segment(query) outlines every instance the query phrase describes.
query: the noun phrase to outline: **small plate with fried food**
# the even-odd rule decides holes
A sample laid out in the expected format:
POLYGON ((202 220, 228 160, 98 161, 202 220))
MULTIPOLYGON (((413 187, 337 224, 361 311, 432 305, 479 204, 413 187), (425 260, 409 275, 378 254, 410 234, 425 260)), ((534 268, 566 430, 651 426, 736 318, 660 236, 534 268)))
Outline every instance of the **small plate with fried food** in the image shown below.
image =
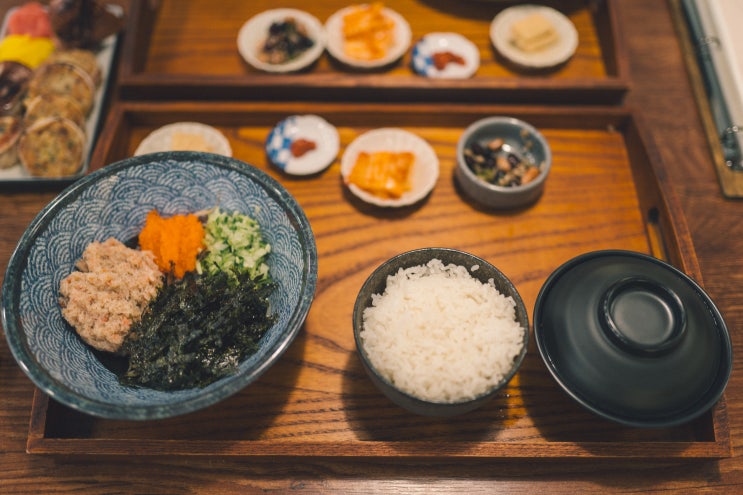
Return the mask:
POLYGON ((509 7, 495 16, 490 26, 490 38, 497 52, 516 65, 529 69, 543 69, 556 67, 566 62, 573 56, 578 45, 578 33, 572 21, 558 10, 546 6, 525 4, 509 7))
POLYGON ((414 133, 398 128, 378 128, 367 132, 355 138, 346 148, 341 158, 341 174, 344 183, 355 196, 368 203, 384 207, 398 207, 411 205, 420 201, 430 193, 438 180, 439 172, 439 160, 434 150, 428 142, 414 133))
POLYGON ((135 151, 134 156, 155 152, 183 150, 214 153, 230 157, 232 156, 232 150, 229 142, 222 132, 211 126, 197 122, 177 122, 158 128, 144 138, 135 151))
POLYGON ((324 24, 327 38, 327 49, 331 56, 343 64, 360 69, 373 69, 387 66, 399 60, 409 48, 412 37, 410 25, 400 14, 386 7, 380 2, 348 6, 334 13, 324 24))

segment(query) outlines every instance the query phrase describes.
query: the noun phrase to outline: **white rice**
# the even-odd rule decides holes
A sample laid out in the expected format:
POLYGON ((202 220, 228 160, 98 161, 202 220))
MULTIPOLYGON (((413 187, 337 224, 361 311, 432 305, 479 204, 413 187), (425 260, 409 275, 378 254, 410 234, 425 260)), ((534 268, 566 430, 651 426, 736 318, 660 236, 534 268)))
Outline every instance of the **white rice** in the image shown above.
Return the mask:
POLYGON ((441 403, 458 402, 474 398, 486 392, 503 379, 522 349, 525 330, 516 319, 515 300, 499 293, 492 280, 485 284, 471 276, 465 267, 452 264, 446 266, 437 258, 424 265, 399 270, 395 275, 388 276, 385 293, 372 295, 372 305, 363 311, 364 326, 360 334, 362 345, 373 367, 386 379, 404 392, 424 400, 441 403))

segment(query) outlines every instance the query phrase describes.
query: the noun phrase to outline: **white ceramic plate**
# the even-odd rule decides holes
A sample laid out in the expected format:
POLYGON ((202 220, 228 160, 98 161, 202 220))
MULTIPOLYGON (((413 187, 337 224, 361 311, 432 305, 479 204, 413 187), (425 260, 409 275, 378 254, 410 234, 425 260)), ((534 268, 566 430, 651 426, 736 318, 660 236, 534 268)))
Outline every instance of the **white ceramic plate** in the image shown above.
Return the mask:
POLYGON ((414 46, 412 54, 412 65, 415 72, 421 75, 431 78, 454 79, 463 79, 468 78, 475 74, 480 65, 480 56, 478 48, 467 38, 457 33, 436 32, 427 34, 414 46), (450 52, 464 59, 464 64, 454 63, 449 63, 441 70, 434 66, 433 55, 442 52, 450 52))
POLYGON ((406 130, 395 128, 379 128, 367 132, 359 136, 347 146, 341 159, 341 174, 344 182, 352 193, 364 201, 378 206, 389 207, 399 207, 413 204, 423 199, 433 188, 438 180, 439 172, 439 160, 433 148, 424 139, 406 130), (368 152, 378 152, 382 151, 397 152, 409 151, 415 154, 415 160, 412 171, 411 180, 412 188, 397 199, 387 199, 378 197, 361 189, 353 184, 348 184, 347 180, 357 160, 358 154, 363 151, 368 152))
POLYGON ((562 64, 572 57, 578 45, 578 33, 573 23, 564 15, 553 8, 537 5, 518 5, 506 9, 495 16, 490 26, 490 37, 494 47, 501 55, 518 65, 529 68, 549 68, 562 64), (541 51, 535 52, 526 52, 516 47, 511 41, 511 28, 513 23, 530 15, 538 12, 551 22, 558 34, 559 40, 553 45, 541 51))
POLYGON ((338 130, 323 118, 316 115, 293 115, 279 122, 268 135, 265 146, 267 155, 274 164, 288 174, 295 175, 308 175, 317 173, 328 167, 337 157, 340 145, 338 130), (315 143, 316 148, 299 157, 293 156, 290 149, 292 142, 297 139, 305 139, 315 143))
POLYGON ((327 38, 327 49, 331 56, 342 63, 356 68, 369 69, 383 67, 396 61, 403 56, 411 44, 412 34, 410 26, 403 16, 385 6, 383 10, 384 15, 393 20, 395 25, 395 43, 382 58, 374 60, 361 60, 349 57, 344 53, 343 17, 359 5, 352 5, 336 12, 328 18, 325 24, 325 30, 327 38))
POLYGON ((283 73, 299 71, 307 67, 316 61, 325 50, 325 34, 323 26, 319 20, 306 12, 297 9, 282 8, 265 11, 249 19, 241 28, 238 34, 237 41, 238 50, 241 55, 249 64, 258 69, 266 72, 283 73), (288 18, 293 18, 306 29, 309 37, 314 40, 314 45, 293 60, 282 64, 273 64, 262 61, 257 57, 266 39, 270 27, 273 22, 282 21, 288 18))
MULTIPOLYGON (((24 169, 20 163, 9 168, 0 170, 0 184, 9 183, 65 183, 74 181, 86 174, 89 168, 89 159, 92 154, 97 137, 96 131, 104 115, 101 110, 108 89, 112 67, 115 62, 115 56, 119 37, 118 33, 108 37, 102 41, 99 47, 95 50, 96 60, 101 71, 101 81, 95 92, 93 106, 86 120, 84 130, 86 134, 86 145, 83 165, 79 171, 72 176, 57 178, 33 177, 24 169)), ((0 40, 6 35, 8 18, 15 9, 11 7, 5 15, 0 32, 0 40)), ((115 15, 120 17, 124 15, 123 9, 119 5, 107 4, 106 9, 115 15)))
POLYGON ((148 135, 139 145, 135 151, 134 156, 138 156, 144 154, 165 151, 174 151, 172 144, 174 135, 179 132, 188 135, 197 135, 203 138, 212 153, 219 154, 226 156, 232 156, 232 151, 228 140, 220 131, 208 125, 196 122, 180 122, 169 124, 157 129, 148 135))

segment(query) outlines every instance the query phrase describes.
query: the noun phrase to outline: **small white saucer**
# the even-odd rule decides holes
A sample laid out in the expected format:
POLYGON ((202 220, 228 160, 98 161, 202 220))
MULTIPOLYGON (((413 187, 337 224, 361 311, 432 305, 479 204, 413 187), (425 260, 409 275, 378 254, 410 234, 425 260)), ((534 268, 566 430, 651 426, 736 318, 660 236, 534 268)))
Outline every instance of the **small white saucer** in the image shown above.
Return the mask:
POLYGON ((494 47, 500 54, 515 64, 527 68, 549 68, 562 64, 572 57, 578 45, 578 33, 572 21, 562 13, 552 8, 546 6, 526 4, 507 8, 495 16, 490 26, 490 37, 494 47), (551 22, 557 32, 559 39, 554 45, 537 52, 526 52, 516 47, 511 41, 511 28, 513 23, 535 13, 539 13, 551 22))
POLYGON ((308 175, 317 173, 328 167, 337 157, 340 147, 340 141, 337 129, 323 118, 316 115, 294 115, 286 118, 278 123, 271 131, 266 140, 265 147, 267 156, 272 163, 288 174, 295 175, 308 175), (291 149, 291 143, 298 139, 303 139, 314 142, 317 147, 298 157, 293 156, 291 149))
POLYGON ((367 132, 359 136, 346 147, 341 159, 341 174, 344 182, 352 193, 359 198, 368 203, 384 207, 399 207, 413 204, 423 199, 434 187, 439 177, 439 160, 434 150, 429 143, 414 133, 398 128, 379 128, 367 132), (378 152, 382 151, 395 152, 409 151, 415 154, 415 160, 411 174, 411 181, 412 189, 404 193, 400 198, 390 199, 378 197, 354 185, 348 183, 348 179, 361 151, 366 152, 378 152))
POLYGON ((454 79, 466 79, 475 74, 479 67, 480 61, 479 51, 475 44, 465 37, 457 33, 439 32, 426 34, 413 48, 411 63, 415 72, 421 75, 431 78, 454 79), (433 55, 442 52, 449 52, 460 57, 464 60, 464 64, 454 63, 448 63, 443 69, 439 69, 434 65, 433 55))
POLYGON ((241 28, 238 34, 237 41, 238 50, 242 57, 252 66, 263 71, 277 73, 283 73, 300 71, 315 62, 321 55, 325 48, 325 34, 324 29, 320 21, 309 13, 297 9, 282 8, 265 11, 249 19, 241 28), (309 37, 314 41, 314 45, 308 49, 296 58, 283 64, 270 64, 259 59, 258 55, 266 39, 270 27, 273 22, 283 21, 288 18, 293 18, 306 29, 309 37))
POLYGON ((332 57, 344 64, 352 67, 364 69, 372 69, 387 66, 401 58, 409 48, 412 38, 412 34, 410 26, 406 19, 398 13, 386 7, 382 10, 383 14, 394 21, 395 27, 395 43, 382 58, 374 60, 361 60, 350 57, 344 52, 343 17, 359 6, 352 5, 339 10, 329 17, 325 24, 325 29, 327 44, 327 50, 332 57))
MULTIPOLYGON (((174 151, 173 142, 174 136, 178 133, 185 135, 193 135, 201 137, 209 148, 209 152, 230 157, 232 156, 232 150, 229 142, 225 136, 217 129, 208 125, 196 122, 180 122, 169 124, 157 129, 151 133, 142 141, 134 152, 134 156, 155 152, 168 151, 174 151)), ((205 151, 200 149, 193 149, 196 151, 205 151)))

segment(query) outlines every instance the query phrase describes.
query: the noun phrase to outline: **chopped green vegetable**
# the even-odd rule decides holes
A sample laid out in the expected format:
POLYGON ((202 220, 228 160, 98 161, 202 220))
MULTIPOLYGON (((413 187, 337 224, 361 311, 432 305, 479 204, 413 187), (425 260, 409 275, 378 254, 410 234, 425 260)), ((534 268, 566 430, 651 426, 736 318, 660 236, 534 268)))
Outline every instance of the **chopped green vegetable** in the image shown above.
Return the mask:
POLYGON ((215 274, 219 272, 226 272, 234 274, 247 272, 253 280, 269 279, 269 268, 265 260, 270 251, 271 246, 263 240, 258 223, 250 217, 239 212, 225 213, 216 208, 208 214, 205 226, 205 255, 197 261, 196 269, 199 274, 215 274))
POLYGON ((180 280, 165 285, 145 311, 140 321, 134 324, 121 349, 129 358, 128 370, 119 378, 122 384, 164 390, 172 390, 202 387, 236 371, 240 362, 258 349, 258 342, 275 321, 275 315, 270 315, 268 297, 274 288, 273 283, 264 280, 255 282, 248 272, 234 273, 220 272, 199 276, 190 271, 180 280))

